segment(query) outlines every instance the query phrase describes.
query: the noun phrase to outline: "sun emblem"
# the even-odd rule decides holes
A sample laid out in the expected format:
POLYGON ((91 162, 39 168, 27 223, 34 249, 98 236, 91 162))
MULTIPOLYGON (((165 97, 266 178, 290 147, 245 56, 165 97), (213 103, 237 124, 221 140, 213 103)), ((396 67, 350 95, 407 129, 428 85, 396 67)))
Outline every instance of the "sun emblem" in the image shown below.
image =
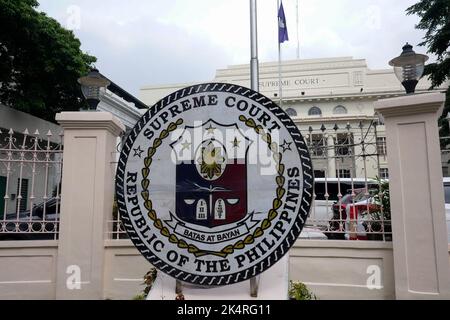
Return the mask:
POLYGON ((197 161, 199 165, 199 172, 202 177, 209 180, 215 180, 219 178, 222 174, 225 168, 226 164, 225 150, 220 144, 214 141, 210 140, 203 143, 201 147, 197 161))

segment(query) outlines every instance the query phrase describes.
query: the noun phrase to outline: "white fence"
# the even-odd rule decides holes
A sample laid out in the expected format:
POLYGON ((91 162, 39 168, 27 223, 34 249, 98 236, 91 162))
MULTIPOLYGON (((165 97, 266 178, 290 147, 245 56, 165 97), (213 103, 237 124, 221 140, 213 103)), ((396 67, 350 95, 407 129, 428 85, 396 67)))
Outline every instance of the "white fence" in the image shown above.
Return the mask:
POLYGON ((372 240, 391 241, 392 237, 390 212, 387 161, 386 138, 379 133, 378 127, 382 126, 384 135, 384 125, 380 125, 379 120, 375 119, 368 123, 361 122, 357 128, 352 128, 349 124, 341 128, 336 124, 331 127, 321 124, 303 131, 312 158, 315 176, 314 203, 307 224, 322 231, 328 239, 341 240, 372 240))
POLYGON ((15 132, 11 129, 6 132, 0 132, 0 240, 57 239, 59 222, 62 166, 62 156, 63 152, 62 143, 62 133, 53 133, 49 131, 41 135, 37 129, 31 135, 27 129, 21 133, 15 132))

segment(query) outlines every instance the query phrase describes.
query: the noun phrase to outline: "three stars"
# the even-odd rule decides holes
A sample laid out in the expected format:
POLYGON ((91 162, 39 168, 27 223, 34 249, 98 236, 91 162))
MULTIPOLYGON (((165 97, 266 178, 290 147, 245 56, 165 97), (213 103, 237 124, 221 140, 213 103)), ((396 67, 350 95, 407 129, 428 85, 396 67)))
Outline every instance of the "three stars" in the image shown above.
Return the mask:
MULTIPOLYGON (((292 151, 291 147, 292 143, 293 142, 288 143, 285 139, 283 143, 279 146, 283 149, 283 153, 287 151, 292 151)), ((139 147, 133 149, 134 153, 134 157, 138 157, 141 158, 144 151, 144 150, 141 149, 141 146, 137 146, 139 147)), ((185 150, 189 150, 190 146, 191 148, 191 143, 186 140, 185 141, 181 143, 182 148, 179 153, 181 153, 185 150)), ((239 148, 241 141, 237 139, 237 137, 236 136, 232 142, 233 149, 234 148, 239 148)), ((215 131, 215 128, 210 129, 215 131)))

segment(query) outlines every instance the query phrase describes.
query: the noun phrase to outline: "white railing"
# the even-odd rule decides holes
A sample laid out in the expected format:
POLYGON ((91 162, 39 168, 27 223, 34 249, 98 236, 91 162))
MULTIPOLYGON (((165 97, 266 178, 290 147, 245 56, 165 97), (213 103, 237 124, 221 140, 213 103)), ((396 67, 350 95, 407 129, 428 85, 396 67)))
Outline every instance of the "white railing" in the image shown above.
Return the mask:
POLYGON ((62 133, 53 133, 49 131, 43 135, 37 130, 31 135, 27 128, 23 133, 15 132, 11 129, 7 131, 0 131, 0 240, 24 240, 47 239, 57 239, 58 231, 61 197, 62 159, 63 152, 62 139, 62 133))
POLYGON ((336 124, 329 129, 324 124, 314 127, 310 127, 302 132, 309 147, 315 174, 314 202, 306 226, 324 234, 327 239, 348 240, 377 240, 392 241, 387 160, 385 139, 379 129, 380 125, 376 119, 368 123, 361 122, 355 129, 348 124, 341 128, 336 124))
MULTIPOLYGON (((107 221, 107 229, 106 235, 107 239, 118 240, 124 239, 128 239, 128 235, 124 228, 120 217, 120 213, 118 209, 116 200, 114 200, 113 209, 111 219, 107 221)), ((126 134, 122 134, 118 140, 115 151, 112 156, 111 164, 114 168, 114 173, 116 170, 122 146, 122 143, 126 137, 126 134)))

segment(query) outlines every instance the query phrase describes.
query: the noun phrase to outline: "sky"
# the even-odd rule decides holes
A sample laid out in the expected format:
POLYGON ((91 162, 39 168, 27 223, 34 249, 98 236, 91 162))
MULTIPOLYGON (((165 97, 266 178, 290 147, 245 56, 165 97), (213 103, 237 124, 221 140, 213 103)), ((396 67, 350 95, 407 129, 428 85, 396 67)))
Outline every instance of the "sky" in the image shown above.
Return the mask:
MULTIPOLYGON (((82 43, 82 50, 97 57, 96 67, 110 79, 134 95, 139 97, 139 89, 144 86, 190 82, 207 82, 214 78, 216 70, 235 64, 247 64, 250 60, 250 17, 249 0, 49 0, 39 0, 39 10, 58 20, 65 28, 72 30, 82 43)), ((401 47, 407 42, 414 45, 416 52, 425 53, 425 47, 417 47, 425 33, 414 28, 418 21, 418 16, 406 16, 405 9, 418 0, 283 0, 290 41, 282 43, 282 60, 297 59, 297 36, 300 44, 300 58, 305 59, 348 56, 366 59, 370 69, 389 68, 388 61, 401 53, 401 47)), ((258 18, 258 48, 260 62, 278 61, 277 0, 257 0, 258 18)))

